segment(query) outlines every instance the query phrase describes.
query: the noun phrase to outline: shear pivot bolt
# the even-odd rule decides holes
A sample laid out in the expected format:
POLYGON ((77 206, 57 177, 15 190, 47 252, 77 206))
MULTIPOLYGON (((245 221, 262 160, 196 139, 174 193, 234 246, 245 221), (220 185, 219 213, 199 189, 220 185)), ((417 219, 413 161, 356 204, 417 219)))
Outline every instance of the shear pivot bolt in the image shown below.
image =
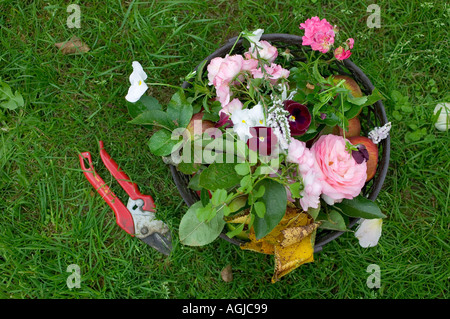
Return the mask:
POLYGON ((143 227, 142 229, 141 227, 141 233, 144 235, 148 233, 148 228, 147 227, 143 227))

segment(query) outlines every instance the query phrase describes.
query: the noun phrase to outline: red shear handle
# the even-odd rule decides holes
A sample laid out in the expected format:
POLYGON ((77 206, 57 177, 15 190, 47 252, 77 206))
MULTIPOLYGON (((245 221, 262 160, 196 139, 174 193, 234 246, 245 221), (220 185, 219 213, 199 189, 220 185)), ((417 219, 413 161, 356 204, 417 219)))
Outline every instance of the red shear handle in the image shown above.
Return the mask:
POLYGON ((79 155, 80 160, 80 164, 83 170, 85 176, 95 189, 102 197, 113 210, 115 214, 117 224, 124 230, 128 233, 133 236, 135 232, 133 219, 131 214, 124 204, 117 197, 110 189, 108 186, 96 172, 93 167, 90 152, 84 152, 79 155), (84 160, 87 159, 89 163, 90 168, 86 168, 84 160))
POLYGON ((149 195, 145 195, 141 194, 136 183, 131 182, 129 177, 118 167, 118 165, 105 150, 103 142, 99 140, 100 150, 100 155, 105 165, 111 173, 117 180, 122 187, 130 197, 132 200, 141 199, 145 202, 142 208, 145 211, 155 211, 155 206, 153 198, 149 195))

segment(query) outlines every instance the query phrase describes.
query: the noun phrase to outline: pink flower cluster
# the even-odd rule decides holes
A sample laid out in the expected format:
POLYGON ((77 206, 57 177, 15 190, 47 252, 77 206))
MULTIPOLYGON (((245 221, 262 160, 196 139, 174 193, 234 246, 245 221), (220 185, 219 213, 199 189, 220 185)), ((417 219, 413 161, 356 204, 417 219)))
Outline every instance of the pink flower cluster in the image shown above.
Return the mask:
POLYGON ((365 160, 359 165, 346 148, 346 139, 340 136, 330 134, 321 136, 313 145, 310 149, 306 148, 306 144, 297 140, 292 139, 289 147, 287 161, 299 164, 299 173, 303 180, 304 188, 300 194, 301 195, 300 204, 305 211, 309 208, 317 208, 320 200, 320 195, 330 206, 345 199, 351 199, 359 195, 367 177, 367 165, 365 160))
POLYGON ((306 20, 305 22, 300 24, 300 29, 305 29, 305 34, 302 38, 302 45, 311 45, 312 50, 319 51, 323 53, 328 52, 330 48, 334 43, 335 34, 334 27, 325 19, 320 20, 320 18, 316 16, 306 20))
MULTIPOLYGON (((307 45, 311 46, 312 50, 319 51, 323 53, 327 53, 333 46, 335 42, 335 36, 337 32, 337 28, 335 25, 334 27, 325 19, 320 20, 320 18, 316 16, 306 20, 304 23, 301 23, 299 28, 305 30, 305 34, 302 38, 302 45, 307 45)), ((335 58, 339 60, 343 60, 349 58, 351 55, 350 49, 352 49, 354 44, 354 38, 348 38, 344 45, 346 47, 341 46, 337 47, 334 51, 335 58)))
POLYGON ((280 78, 288 78, 289 71, 274 63, 273 63, 278 55, 277 48, 271 45, 266 41, 261 41, 257 43, 257 48, 253 46, 243 55, 226 55, 224 58, 220 57, 213 58, 207 67, 209 84, 214 86, 216 90, 217 99, 221 104, 225 113, 232 108, 227 106, 230 102, 233 94, 232 87, 238 85, 244 81, 246 75, 253 78, 267 78, 274 85, 280 78), (263 64, 264 70, 262 69, 261 64, 263 64))

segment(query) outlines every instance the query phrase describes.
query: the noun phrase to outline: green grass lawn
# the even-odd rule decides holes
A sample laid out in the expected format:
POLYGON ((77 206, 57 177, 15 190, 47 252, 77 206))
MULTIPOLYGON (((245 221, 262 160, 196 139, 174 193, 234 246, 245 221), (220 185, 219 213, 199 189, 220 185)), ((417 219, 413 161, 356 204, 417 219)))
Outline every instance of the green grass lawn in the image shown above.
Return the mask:
MULTIPOLYGON (((366 1, 222 1, 84 1, 81 5, 81 29, 66 26, 68 1, 24 1, 0 0, 0 78, 24 96, 25 105, 13 111, 0 108, 0 298, 363 298, 449 298, 449 225, 448 210, 450 194, 449 133, 435 130, 431 119, 436 103, 450 100, 448 92, 448 36, 450 9, 443 1, 376 1, 381 10, 381 27, 369 29, 365 23, 369 15, 366 1), (367 249, 360 247, 353 233, 346 233, 315 255, 315 262, 302 266, 275 284, 270 282, 274 266, 273 257, 244 251, 221 239, 199 249, 179 244, 177 236, 179 221, 187 208, 170 176, 169 168, 149 151, 147 143, 152 131, 130 124, 125 98, 132 61, 140 61, 149 77, 148 82, 176 85, 204 58, 242 30, 262 28, 268 33, 288 33, 303 35, 298 24, 315 15, 326 18, 356 39, 352 59, 387 98, 384 103, 388 117, 392 124, 390 169, 377 202, 387 217, 378 246, 367 249), (167 258, 128 235, 117 226, 113 213, 84 177, 79 166, 78 152, 90 151, 98 172, 122 199, 126 195, 104 167, 98 155, 98 140, 103 140, 109 153, 140 187, 141 191, 154 196, 160 216, 167 221, 174 234, 174 252, 167 258), (92 50, 79 55, 62 55, 54 45, 69 39, 78 35, 92 50), (365 282, 370 274, 365 270, 373 263, 381 269, 381 288, 369 288, 365 282), (80 265, 81 287, 69 289, 66 282, 71 273, 66 270, 70 264, 80 265), (232 265, 234 281, 224 283, 219 272, 228 264, 232 265), (393 90, 408 98, 406 105, 391 98, 393 90)), ((166 103, 175 90, 152 85, 147 93, 166 103)))

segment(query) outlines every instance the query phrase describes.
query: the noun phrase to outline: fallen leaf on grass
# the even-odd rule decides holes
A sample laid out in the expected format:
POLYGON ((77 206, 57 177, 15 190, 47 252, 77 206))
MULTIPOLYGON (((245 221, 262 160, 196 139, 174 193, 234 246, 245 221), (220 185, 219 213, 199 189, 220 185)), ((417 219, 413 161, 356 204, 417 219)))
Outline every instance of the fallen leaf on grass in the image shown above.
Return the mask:
POLYGON ((79 54, 84 53, 90 51, 90 48, 76 36, 73 36, 71 39, 65 42, 56 43, 55 46, 59 48, 62 54, 79 54))
POLYGON ((230 264, 229 264, 221 271, 221 275, 222 279, 226 282, 231 282, 233 279, 232 268, 230 264))

